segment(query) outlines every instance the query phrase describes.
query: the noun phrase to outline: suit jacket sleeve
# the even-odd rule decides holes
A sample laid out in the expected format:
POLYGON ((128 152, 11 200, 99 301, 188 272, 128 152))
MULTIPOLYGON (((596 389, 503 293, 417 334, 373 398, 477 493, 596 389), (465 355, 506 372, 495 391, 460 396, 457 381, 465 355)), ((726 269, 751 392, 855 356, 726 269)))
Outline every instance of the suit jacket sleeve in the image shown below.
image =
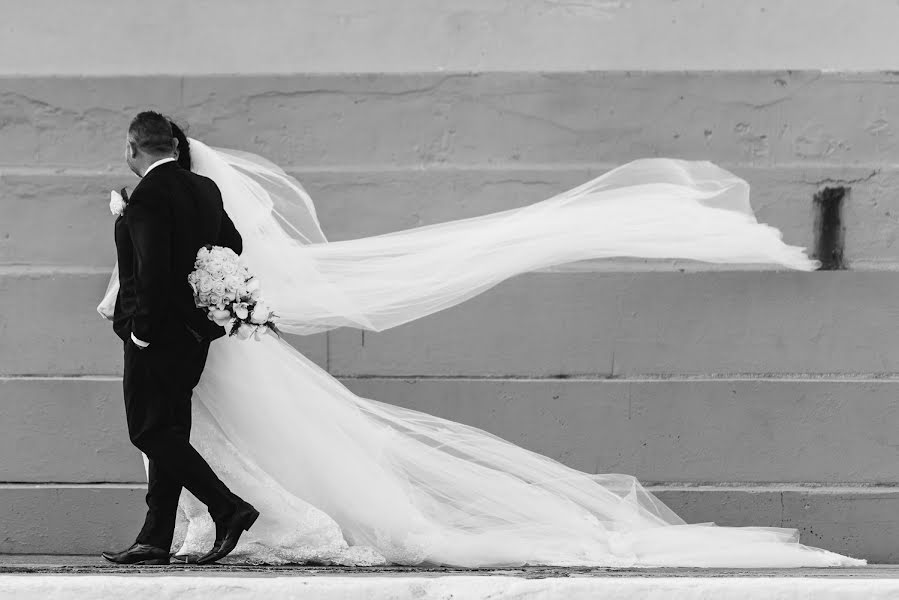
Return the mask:
POLYGON ((142 194, 137 191, 133 194, 125 215, 134 251, 134 274, 136 298, 136 309, 133 316, 132 327, 133 336, 151 344, 161 331, 166 313, 165 309, 171 297, 173 229, 170 215, 165 197, 155 190, 141 190, 142 194))
POLYGON ((222 205, 222 216, 218 239, 215 245, 231 248, 238 255, 242 253, 242 238, 240 234, 237 230, 232 220, 223 207, 220 193, 216 186, 216 191, 218 194, 220 207, 222 205))

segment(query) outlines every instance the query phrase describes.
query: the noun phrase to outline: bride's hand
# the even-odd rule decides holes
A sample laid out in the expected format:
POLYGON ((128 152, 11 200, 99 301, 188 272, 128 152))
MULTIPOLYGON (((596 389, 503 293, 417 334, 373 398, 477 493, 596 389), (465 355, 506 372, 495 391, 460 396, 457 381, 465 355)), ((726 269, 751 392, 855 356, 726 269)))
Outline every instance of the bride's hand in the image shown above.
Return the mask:
POLYGON ((97 308, 97 312, 103 317, 108 320, 114 320, 115 307, 119 290, 118 271, 119 271, 117 262, 112 273, 108 287, 104 296, 97 308))
POLYGON ((114 316, 114 302, 111 304, 105 301, 97 306, 97 312, 104 318, 108 320, 113 320, 114 316))

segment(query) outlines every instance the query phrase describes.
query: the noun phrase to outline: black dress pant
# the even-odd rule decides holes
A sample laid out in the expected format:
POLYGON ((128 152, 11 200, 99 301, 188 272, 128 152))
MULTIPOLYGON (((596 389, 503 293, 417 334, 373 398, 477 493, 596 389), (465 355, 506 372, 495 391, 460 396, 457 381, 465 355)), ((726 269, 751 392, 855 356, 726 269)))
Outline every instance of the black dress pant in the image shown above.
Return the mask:
POLYGON ((130 340, 125 342, 123 388, 129 436, 133 444, 149 458, 148 489, 146 499, 148 510, 144 525, 136 541, 169 550, 172 543, 178 502, 183 486, 205 504, 216 524, 224 522, 233 514, 241 502, 216 475, 204 459, 190 444, 192 390, 197 384, 204 369, 210 342, 198 342, 185 332, 184 343, 151 345, 141 350, 130 340))

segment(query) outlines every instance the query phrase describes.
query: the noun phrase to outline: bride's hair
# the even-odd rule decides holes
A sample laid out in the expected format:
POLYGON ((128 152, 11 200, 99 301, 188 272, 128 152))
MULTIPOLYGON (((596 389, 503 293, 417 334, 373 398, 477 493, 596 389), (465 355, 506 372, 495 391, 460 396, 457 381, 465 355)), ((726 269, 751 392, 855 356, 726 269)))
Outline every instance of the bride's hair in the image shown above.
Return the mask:
POLYGON ((192 165, 190 153, 189 141, 183 130, 170 118, 169 119, 174 137, 178 142, 178 154, 177 163, 183 168, 190 171, 192 165))

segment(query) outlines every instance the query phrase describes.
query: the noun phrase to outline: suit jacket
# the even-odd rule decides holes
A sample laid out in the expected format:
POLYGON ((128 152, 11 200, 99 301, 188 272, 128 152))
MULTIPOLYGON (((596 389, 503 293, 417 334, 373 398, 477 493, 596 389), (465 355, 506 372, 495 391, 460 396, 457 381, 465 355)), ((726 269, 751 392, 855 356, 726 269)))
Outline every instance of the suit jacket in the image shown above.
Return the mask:
POLYGON ((176 343, 192 337, 198 341, 217 339, 225 334, 224 328, 207 319, 205 310, 197 308, 187 278, 192 271, 198 250, 208 244, 228 247, 240 254, 242 250, 242 238, 224 209, 220 191, 212 180, 183 169, 174 161, 157 166, 147 173, 132 193, 124 213, 115 222, 115 238, 118 257, 120 290, 117 298, 113 323, 114 331, 126 342, 132 334, 140 340, 154 344, 176 343))

